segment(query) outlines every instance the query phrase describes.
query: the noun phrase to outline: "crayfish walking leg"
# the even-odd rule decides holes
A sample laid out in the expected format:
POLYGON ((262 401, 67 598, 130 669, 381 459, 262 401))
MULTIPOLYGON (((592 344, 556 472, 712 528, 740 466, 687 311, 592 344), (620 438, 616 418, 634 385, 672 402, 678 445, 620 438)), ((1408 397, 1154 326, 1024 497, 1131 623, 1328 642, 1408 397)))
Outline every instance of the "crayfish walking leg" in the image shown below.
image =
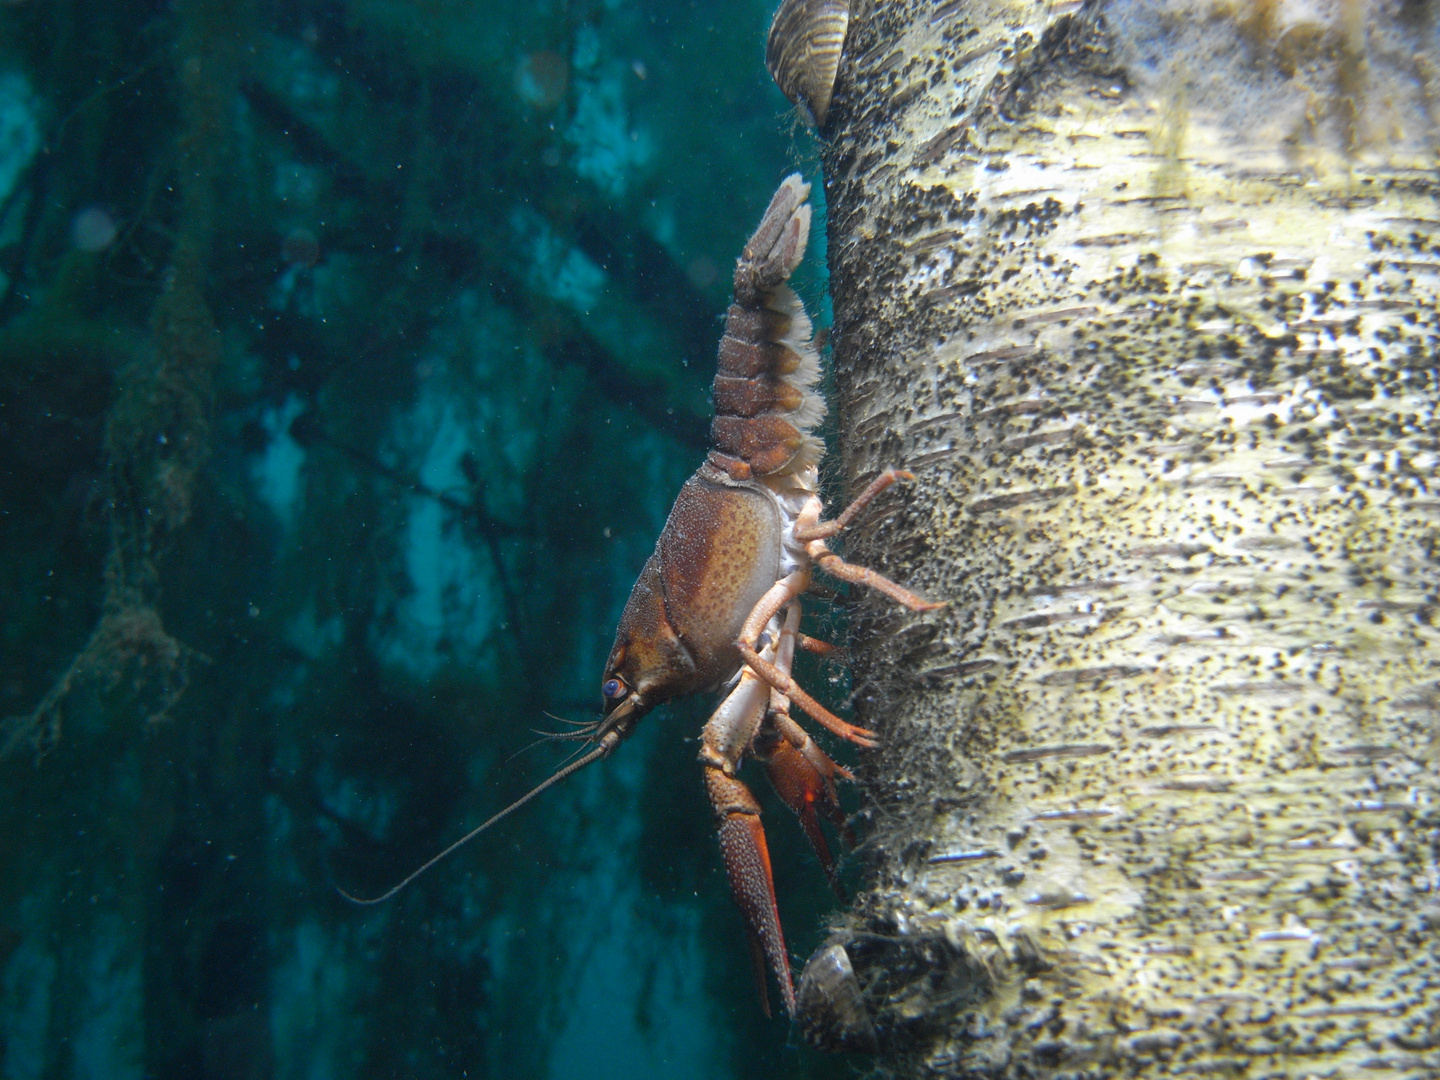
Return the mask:
MULTIPOLYGON (((782 798, 797 814, 833 885, 834 864, 816 819, 815 803, 843 829, 843 818, 834 791, 834 779, 850 775, 828 758, 788 716, 788 703, 748 666, 742 668, 738 683, 713 714, 703 730, 700 758, 704 768, 706 789, 716 814, 721 850, 734 897, 745 919, 762 1007, 769 1014, 764 968, 767 961, 777 977, 787 1014, 794 1012, 794 989, 777 908, 767 842, 760 820, 761 807, 747 785, 735 775, 743 757, 752 752, 766 760, 771 779, 782 798)), ((791 604, 784 614, 770 621, 770 637, 761 650, 766 660, 787 673, 792 662, 800 614, 798 604, 791 604)))
MULTIPOLYGON (((707 790, 716 812, 722 852, 734 896, 746 920, 753 961, 767 960, 779 983, 787 1011, 793 1015, 793 983, 775 899, 768 848, 754 795, 734 774, 745 751, 764 761, 777 793, 795 813, 832 886, 839 893, 833 860, 818 820, 822 812, 847 843, 854 843, 835 791, 835 780, 852 778, 850 773, 830 759, 789 715, 791 699, 830 731, 862 747, 875 747, 874 732, 847 723, 817 703, 790 676, 800 617, 799 597, 809 585, 810 571, 807 565, 776 582, 753 607, 735 645, 745 661, 738 684, 712 716, 702 736, 701 759, 705 766, 707 790), (759 703, 759 686, 770 688, 765 708, 759 703)), ((809 558, 835 577, 877 589, 913 611, 924 612, 945 606, 925 600, 873 571, 846 563, 824 546, 824 539, 840 531, 880 490, 909 475, 888 470, 833 522, 822 522, 819 496, 810 495, 798 515, 794 532, 809 558)), ((762 1005, 769 1014, 763 969, 756 971, 762 1005)))

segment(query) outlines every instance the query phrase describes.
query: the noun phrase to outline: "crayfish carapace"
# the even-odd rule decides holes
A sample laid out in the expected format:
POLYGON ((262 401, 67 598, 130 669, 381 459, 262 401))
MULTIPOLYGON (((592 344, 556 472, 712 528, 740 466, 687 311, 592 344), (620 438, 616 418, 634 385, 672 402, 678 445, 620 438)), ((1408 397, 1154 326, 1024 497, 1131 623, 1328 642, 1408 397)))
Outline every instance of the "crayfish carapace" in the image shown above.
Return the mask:
POLYGON ((814 385, 820 371, 810 320, 787 281, 804 256, 811 219, 808 185, 796 174, 784 179, 738 261, 714 385, 713 450, 680 492, 624 609, 602 683, 604 717, 570 735, 593 744, 590 750, 428 862, 372 904, 386 898, 462 844, 566 777, 613 752, 651 708, 701 690, 725 693, 703 730, 700 755, 730 885, 747 924, 763 1007, 769 1012, 763 965, 774 971, 788 1013, 794 1014, 794 986, 776 905, 769 855, 756 798, 736 773, 746 757, 763 761, 779 795, 798 817, 833 886, 835 865, 818 822, 821 813, 849 840, 834 783, 851 775, 821 750, 789 713, 791 702, 834 734, 863 747, 874 747, 874 733, 846 722, 809 697, 789 676, 796 647, 825 653, 831 647, 799 633, 800 597, 809 587, 813 566, 843 580, 875 588, 915 612, 940 608, 873 572, 844 562, 824 544, 891 483, 909 475, 887 469, 834 521, 822 521, 817 472, 824 445, 812 432, 825 410, 814 385))

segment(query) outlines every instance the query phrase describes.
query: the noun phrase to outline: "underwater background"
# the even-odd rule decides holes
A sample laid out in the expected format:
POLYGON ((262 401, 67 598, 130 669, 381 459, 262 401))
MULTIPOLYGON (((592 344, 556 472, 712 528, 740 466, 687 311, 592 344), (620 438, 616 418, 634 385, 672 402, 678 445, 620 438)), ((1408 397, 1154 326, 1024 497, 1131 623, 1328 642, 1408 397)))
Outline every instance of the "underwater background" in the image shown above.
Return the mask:
MULTIPOLYGON (((555 790, 376 909, 348 904, 336 888, 374 895, 543 777, 566 756, 567 744, 527 747, 556 717, 590 719, 618 614, 680 485, 704 455, 715 350, 735 257, 780 177, 797 167, 815 176, 814 146, 762 66, 770 0, 5 0, 0 3, 0 796, 0 1077, 9 1078, 744 1077, 850 1075, 850 1066, 798 1048, 785 1020, 762 1017, 694 757, 705 701, 656 712, 616 757, 555 790)), ((811 953, 836 902, 788 813, 765 791, 778 894, 793 956, 811 953)), ((814 312, 823 299, 823 224, 796 284, 814 312)), ((844 701, 843 671, 833 670, 829 698, 844 701)))

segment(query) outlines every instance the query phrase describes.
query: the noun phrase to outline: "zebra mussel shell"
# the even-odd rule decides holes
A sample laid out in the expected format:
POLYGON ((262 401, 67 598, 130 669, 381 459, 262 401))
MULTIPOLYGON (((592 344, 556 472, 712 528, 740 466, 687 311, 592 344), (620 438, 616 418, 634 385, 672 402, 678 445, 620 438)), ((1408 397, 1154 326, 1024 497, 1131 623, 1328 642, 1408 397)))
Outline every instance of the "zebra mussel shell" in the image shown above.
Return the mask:
POLYGON ((796 1022, 802 1034, 811 1045, 823 1051, 875 1053, 877 1049, 877 1033, 861 988, 844 945, 833 941, 811 956, 800 975, 796 990, 796 1022))
POLYGON ((848 0, 783 0, 772 21, 766 46, 766 66, 782 92, 818 127, 823 127, 830 103, 849 20, 848 0))

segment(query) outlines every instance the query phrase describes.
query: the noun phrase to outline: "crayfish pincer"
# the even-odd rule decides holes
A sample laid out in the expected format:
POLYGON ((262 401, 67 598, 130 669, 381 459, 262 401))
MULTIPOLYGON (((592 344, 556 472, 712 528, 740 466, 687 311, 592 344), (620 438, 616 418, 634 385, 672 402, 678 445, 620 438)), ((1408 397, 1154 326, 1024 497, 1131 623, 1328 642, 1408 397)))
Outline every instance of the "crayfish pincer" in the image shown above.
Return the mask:
POLYGON ((648 711, 670 700, 706 690, 725 695, 703 729, 700 756, 731 889, 747 923, 763 1008, 769 1012, 763 972, 766 960, 777 979, 787 1012, 794 1015, 794 987, 775 901, 772 872, 758 801, 736 772, 747 757, 762 761, 781 799, 796 813, 833 886, 835 865, 818 822, 821 814, 849 841, 834 783, 851 775, 822 751, 790 714, 791 703, 830 731, 862 747, 874 747, 874 732, 849 724, 819 704, 790 678, 795 648, 826 652, 831 647, 799 633, 800 597, 809 589, 813 567, 848 582, 867 585, 917 613, 940 608, 874 572, 845 562, 825 545, 890 484, 909 475, 887 469, 833 521, 823 521, 817 476, 824 445, 814 431, 825 410, 815 386, 820 370, 810 319, 787 281, 804 256, 811 221, 810 188, 797 173, 784 179, 738 260, 713 389, 715 411, 708 457, 682 488, 624 609, 602 681, 603 718, 570 734, 593 748, 371 902, 385 899, 456 848, 570 774, 613 752, 648 711))

